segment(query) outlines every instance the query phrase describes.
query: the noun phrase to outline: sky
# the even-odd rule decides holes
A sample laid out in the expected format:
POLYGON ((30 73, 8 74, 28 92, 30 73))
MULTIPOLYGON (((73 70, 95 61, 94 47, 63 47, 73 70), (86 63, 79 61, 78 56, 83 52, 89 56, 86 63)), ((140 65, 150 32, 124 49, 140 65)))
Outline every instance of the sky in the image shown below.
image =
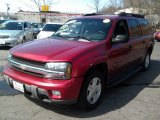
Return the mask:
MULTIPOLYGON (((54 11, 66 12, 75 13, 89 13, 96 12, 90 7, 91 1, 89 0, 76 0, 78 1, 74 0, 57 0, 54 2, 56 3, 52 5, 51 10, 54 11)), ((32 1, 33 0, 0 0, 0 12, 6 12, 7 10, 6 4, 9 4, 10 9, 9 12, 11 12, 11 13, 19 11, 20 9, 24 11, 38 11, 37 7, 36 6, 32 1)))

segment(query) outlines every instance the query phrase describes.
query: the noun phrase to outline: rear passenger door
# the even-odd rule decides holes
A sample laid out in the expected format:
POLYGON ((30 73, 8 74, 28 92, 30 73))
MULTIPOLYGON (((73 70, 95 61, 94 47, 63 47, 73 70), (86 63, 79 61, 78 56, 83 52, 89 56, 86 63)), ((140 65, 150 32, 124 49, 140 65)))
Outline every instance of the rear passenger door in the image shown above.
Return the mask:
POLYGON ((30 24, 26 22, 25 23, 24 27, 25 25, 25 36, 26 40, 31 40, 33 35, 33 32, 30 24))
POLYGON ((28 39, 31 40, 32 40, 33 36, 33 29, 30 23, 27 22, 28 34, 28 39))
POLYGON ((128 19, 128 23, 130 35, 130 43, 132 44, 133 54, 133 64, 139 63, 143 61, 143 58, 145 54, 145 48, 146 44, 145 46, 145 41, 143 37, 142 36, 142 35, 139 22, 137 21, 139 20, 133 19, 128 19))

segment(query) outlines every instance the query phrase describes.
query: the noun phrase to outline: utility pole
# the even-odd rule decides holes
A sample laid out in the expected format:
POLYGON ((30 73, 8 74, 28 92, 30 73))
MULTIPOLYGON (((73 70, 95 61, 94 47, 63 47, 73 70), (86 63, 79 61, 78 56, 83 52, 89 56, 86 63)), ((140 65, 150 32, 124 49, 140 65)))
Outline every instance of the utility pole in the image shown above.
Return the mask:
POLYGON ((9 12, 10 8, 8 3, 6 4, 7 8, 7 16, 9 19, 9 12))

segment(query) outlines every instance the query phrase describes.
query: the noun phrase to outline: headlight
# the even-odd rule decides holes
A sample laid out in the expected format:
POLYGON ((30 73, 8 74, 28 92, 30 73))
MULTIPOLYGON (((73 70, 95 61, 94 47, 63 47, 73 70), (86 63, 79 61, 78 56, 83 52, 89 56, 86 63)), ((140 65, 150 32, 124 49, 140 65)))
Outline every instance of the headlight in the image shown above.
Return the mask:
POLYGON ((10 52, 8 52, 7 58, 8 59, 6 60, 11 59, 12 55, 11 56, 10 52))
POLYGON ((44 78, 53 79, 70 79, 71 77, 71 69, 72 67, 70 63, 62 62, 56 62, 58 63, 54 62, 56 63, 47 63, 45 67, 45 69, 51 71, 51 72, 45 74, 44 77, 44 78))

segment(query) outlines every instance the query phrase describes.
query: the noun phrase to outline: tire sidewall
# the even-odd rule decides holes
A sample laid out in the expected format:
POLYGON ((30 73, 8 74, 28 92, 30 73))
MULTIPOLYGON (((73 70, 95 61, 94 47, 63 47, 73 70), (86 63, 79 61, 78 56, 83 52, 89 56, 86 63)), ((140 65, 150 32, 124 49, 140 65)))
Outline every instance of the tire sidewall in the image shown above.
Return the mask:
POLYGON ((87 110, 91 110, 98 106, 98 105, 101 101, 104 89, 104 78, 102 73, 98 71, 94 71, 92 72, 86 76, 86 78, 84 80, 84 84, 83 84, 80 96, 80 107, 83 109, 87 110), (87 99, 87 93, 88 87, 90 83, 93 79, 94 78, 96 78, 97 76, 100 80, 101 84, 101 93, 98 100, 93 104, 90 104, 87 99))
POLYGON ((148 50, 145 56, 145 58, 143 64, 143 71, 147 71, 150 66, 151 59, 150 61, 150 59, 151 55, 149 51, 148 50), (145 63, 146 65, 146 58, 149 57, 149 63, 147 67, 146 67, 145 63))
POLYGON ((23 45, 26 41, 25 37, 23 37, 22 42, 23 45))

